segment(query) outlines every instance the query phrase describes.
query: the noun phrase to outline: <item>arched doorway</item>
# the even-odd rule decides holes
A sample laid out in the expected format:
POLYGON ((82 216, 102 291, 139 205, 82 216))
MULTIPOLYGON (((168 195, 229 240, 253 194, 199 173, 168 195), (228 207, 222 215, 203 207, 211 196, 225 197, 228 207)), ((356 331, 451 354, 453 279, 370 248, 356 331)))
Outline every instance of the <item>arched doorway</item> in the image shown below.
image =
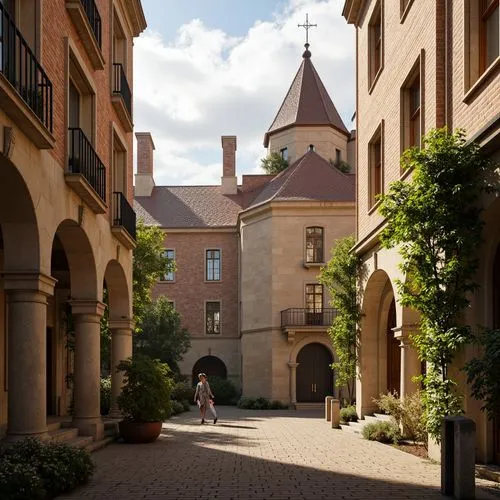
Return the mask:
POLYGON ((319 402, 324 401, 325 396, 333 394, 333 371, 330 366, 333 361, 331 353, 324 345, 317 343, 310 343, 303 347, 300 351, 297 357, 297 363, 296 390, 298 402, 319 402))
POLYGON ((395 301, 393 297, 390 305, 387 317, 387 391, 390 392, 400 394, 401 368, 401 354, 400 341, 395 337, 393 329, 397 326, 396 321, 396 314, 395 301))
MULTIPOLYGON (((493 292, 492 296, 493 300, 493 327, 500 330, 500 245, 499 245, 496 252, 493 270, 493 292)), ((500 414, 497 415, 493 422, 494 428, 494 461, 498 464, 500 464, 500 414)))
POLYGON ((227 370, 226 366, 222 360, 215 356, 209 355, 199 359, 195 364, 192 371, 192 380, 194 386, 198 381, 198 373, 205 373, 209 379, 212 377, 217 377, 223 379, 227 379, 227 370))

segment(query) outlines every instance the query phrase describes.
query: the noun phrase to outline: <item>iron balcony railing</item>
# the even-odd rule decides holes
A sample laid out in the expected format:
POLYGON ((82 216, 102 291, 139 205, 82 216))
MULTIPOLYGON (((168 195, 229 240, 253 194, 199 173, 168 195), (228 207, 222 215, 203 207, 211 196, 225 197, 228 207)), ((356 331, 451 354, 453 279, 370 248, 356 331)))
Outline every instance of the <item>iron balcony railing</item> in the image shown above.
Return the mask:
POLYGON ((132 117, 132 97, 130 87, 127 80, 124 69, 122 64, 118 63, 113 63, 114 76, 113 77, 113 93, 121 96, 123 100, 130 117, 132 117))
POLYGON ((113 226, 120 226, 124 228, 135 241, 136 239, 136 214, 132 207, 122 192, 113 192, 114 199, 113 208, 113 226))
POLYGON ((85 12, 99 47, 100 49, 101 47, 102 31, 101 18, 98 10, 94 0, 80 0, 85 12))
POLYGON ((332 308, 315 309, 299 308, 291 308, 281 311, 281 327, 304 326, 324 326, 326 327, 331 326, 336 315, 336 310, 332 308))
POLYGON ((53 122, 52 108, 53 94, 52 84, 34 54, 18 29, 3 3, 0 0, 0 71, 49 131, 52 132, 53 122))
POLYGON ((106 170, 104 165, 95 151, 92 145, 80 128, 69 128, 69 155, 68 166, 69 172, 74 173, 82 174, 102 200, 106 203, 106 170))

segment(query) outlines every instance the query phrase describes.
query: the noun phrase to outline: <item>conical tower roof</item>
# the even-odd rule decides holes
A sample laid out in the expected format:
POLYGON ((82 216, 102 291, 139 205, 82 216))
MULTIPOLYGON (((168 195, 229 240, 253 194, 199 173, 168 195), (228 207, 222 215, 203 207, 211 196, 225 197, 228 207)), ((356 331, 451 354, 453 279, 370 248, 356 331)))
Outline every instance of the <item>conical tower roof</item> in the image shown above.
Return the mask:
POLYGON ((308 44, 306 44, 306 50, 303 55, 303 60, 286 96, 272 124, 264 136, 264 147, 268 146, 270 135, 278 131, 295 126, 310 126, 321 125, 330 126, 349 136, 349 132, 345 126, 311 60, 311 53, 308 49, 308 44))

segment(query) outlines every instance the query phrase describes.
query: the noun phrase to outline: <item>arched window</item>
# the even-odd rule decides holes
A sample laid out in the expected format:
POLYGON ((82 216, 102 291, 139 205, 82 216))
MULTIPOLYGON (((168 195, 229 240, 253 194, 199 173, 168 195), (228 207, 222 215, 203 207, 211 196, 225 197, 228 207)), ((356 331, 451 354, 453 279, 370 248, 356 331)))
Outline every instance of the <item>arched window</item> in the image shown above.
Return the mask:
POLYGON ((324 262, 324 243, 323 239, 324 231, 322 227, 306 227, 306 263, 320 263, 324 262))

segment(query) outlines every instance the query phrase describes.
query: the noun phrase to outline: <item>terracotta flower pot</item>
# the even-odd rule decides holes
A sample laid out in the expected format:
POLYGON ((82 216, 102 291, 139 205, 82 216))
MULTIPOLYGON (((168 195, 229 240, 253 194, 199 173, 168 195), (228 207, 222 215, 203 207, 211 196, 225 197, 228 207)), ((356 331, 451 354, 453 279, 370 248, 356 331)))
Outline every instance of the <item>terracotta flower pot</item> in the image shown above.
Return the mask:
POLYGON ((162 422, 139 422, 121 421, 119 424, 119 431, 120 435, 126 443, 149 443, 155 441, 160 434, 162 427, 162 422))

